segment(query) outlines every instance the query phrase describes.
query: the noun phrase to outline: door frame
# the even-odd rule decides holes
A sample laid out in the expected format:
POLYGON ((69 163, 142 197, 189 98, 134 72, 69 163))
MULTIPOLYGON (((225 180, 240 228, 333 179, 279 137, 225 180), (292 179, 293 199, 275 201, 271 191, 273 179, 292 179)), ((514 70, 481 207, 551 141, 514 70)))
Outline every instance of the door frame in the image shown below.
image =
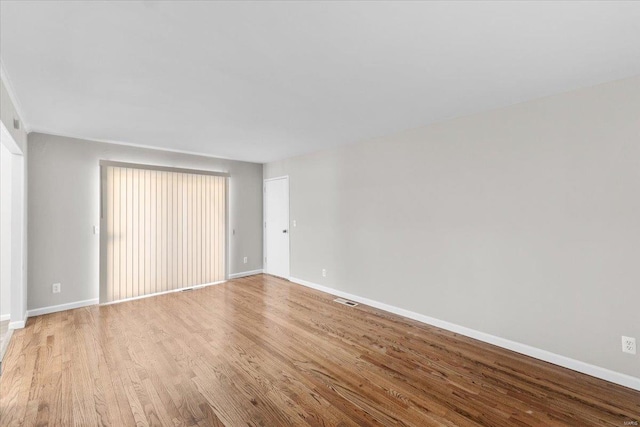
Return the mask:
POLYGON ((289 280, 291 276, 291 230, 290 223, 291 225, 290 209, 291 203, 289 174, 276 177, 263 179, 263 222, 262 226, 263 234, 263 272, 267 275, 267 266, 265 260, 268 256, 267 249, 266 217, 266 188, 267 182, 285 179, 287 180, 288 200, 288 204, 287 209, 289 213, 288 236, 288 250, 289 254, 288 259, 288 275, 283 279, 289 280))
POLYGON ((11 154, 12 172, 12 183, 11 208, 12 212, 11 225, 12 229, 11 240, 11 267, 10 304, 10 317, 9 330, 24 328, 27 320, 27 268, 27 232, 26 228, 27 220, 27 211, 25 177, 25 154, 4 124, 0 120, 0 143, 6 147, 11 154))

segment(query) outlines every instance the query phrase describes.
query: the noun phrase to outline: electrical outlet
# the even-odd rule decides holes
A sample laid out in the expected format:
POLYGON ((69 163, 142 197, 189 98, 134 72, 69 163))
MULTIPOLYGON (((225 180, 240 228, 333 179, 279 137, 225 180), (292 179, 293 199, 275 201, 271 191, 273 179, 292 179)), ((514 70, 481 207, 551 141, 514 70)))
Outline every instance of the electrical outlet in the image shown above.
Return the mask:
POLYGON ((322 277, 326 277, 327 274, 326 269, 322 269, 322 277))
POLYGON ((297 223, 296 220, 293 220, 293 227, 297 227, 297 223))
POLYGON ((622 349, 623 353, 636 354, 636 342, 635 338, 631 337, 622 336, 622 349))
POLYGON ((61 284, 59 283, 54 283, 52 286, 52 293, 60 293, 61 291, 61 284))
POLYGON ((245 265, 246 263, 247 265, 248 260, 248 257, 245 256, 243 261, 245 265))

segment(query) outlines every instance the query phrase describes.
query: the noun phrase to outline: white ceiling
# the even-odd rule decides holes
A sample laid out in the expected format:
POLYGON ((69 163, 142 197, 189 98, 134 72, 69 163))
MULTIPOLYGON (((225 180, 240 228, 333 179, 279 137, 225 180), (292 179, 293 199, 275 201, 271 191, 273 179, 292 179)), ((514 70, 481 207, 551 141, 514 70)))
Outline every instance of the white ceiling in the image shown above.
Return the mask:
POLYGON ((118 141, 251 161, 264 162, 384 135, 454 117, 594 84, 640 74, 640 2, 272 2, 72 2, 9 2, 0 2, 0 56, 31 130, 92 139, 118 141))

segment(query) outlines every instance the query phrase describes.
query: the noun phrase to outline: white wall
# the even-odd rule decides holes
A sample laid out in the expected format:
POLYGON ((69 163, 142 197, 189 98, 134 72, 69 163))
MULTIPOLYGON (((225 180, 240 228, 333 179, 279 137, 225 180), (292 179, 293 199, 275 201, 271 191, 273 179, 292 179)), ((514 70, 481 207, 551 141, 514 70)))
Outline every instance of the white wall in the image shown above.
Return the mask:
POLYGON ((291 276, 408 310, 635 377, 640 378, 640 356, 621 353, 621 334, 640 339, 640 317, 637 306, 640 296, 640 76, 554 96, 446 122, 363 143, 266 164, 263 177, 290 175, 290 218, 298 223, 291 230, 291 276))
POLYGON ((15 100, 8 89, 11 87, 8 76, 4 73, 4 69, 0 66, 0 120, 2 124, 1 135, 5 146, 9 146, 12 153, 12 215, 11 219, 12 239, 11 250, 12 254, 10 310, 11 318, 10 328, 19 328, 24 326, 26 315, 27 288, 26 284, 27 262, 26 225, 27 221, 26 200, 27 174, 27 153, 26 149, 27 135, 24 124, 16 108, 15 100), (14 125, 14 120, 18 120, 20 125, 17 129, 14 125))
POLYGON ((11 207, 12 179, 11 157, 12 155, 4 145, 0 142, 0 320, 4 320, 10 313, 11 266, 11 221, 12 211, 11 207))
POLYGON ((10 85, 5 82, 6 77, 3 71, 0 81, 0 120, 4 123, 6 128, 21 152, 26 153, 27 135, 24 123, 19 115, 9 90, 10 85), (14 128, 14 120, 20 120, 20 128, 18 129, 14 128))

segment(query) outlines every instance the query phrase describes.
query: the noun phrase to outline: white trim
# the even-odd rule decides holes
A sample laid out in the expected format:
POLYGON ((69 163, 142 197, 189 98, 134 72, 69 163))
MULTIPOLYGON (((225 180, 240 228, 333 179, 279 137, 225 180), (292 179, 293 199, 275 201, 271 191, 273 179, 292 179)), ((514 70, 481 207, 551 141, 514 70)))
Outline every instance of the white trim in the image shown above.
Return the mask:
POLYGON ((226 282, 226 280, 204 284, 187 287, 176 289, 160 292, 128 298, 110 302, 100 304, 101 306, 117 304, 124 302, 126 302, 148 298, 177 292, 192 290, 198 289, 210 286, 217 285, 221 284, 226 282))
POLYGON ((24 154, 22 150, 13 137, 8 129, 4 123, 0 121, 0 141, 7 149, 10 153, 14 155, 23 156, 24 154))
POLYGON ((231 238, 230 240, 231 232, 230 234, 231 226, 231 216, 230 189, 231 187, 230 182, 231 178, 230 174, 225 177, 225 231, 224 229, 225 237, 225 257, 226 261, 225 270, 225 281, 229 279, 229 275, 231 268, 231 257, 229 256, 231 252, 231 238))
POLYGON ((17 329, 21 329, 25 327, 26 321, 27 320, 21 320, 23 321, 18 321, 10 322, 8 326, 8 329, 14 330, 17 329))
POLYGON ((0 78, 4 83, 10 99, 21 121, 22 126, 26 133, 30 133, 30 126, 29 126, 25 115, 21 105, 16 95, 15 89, 9 76, 2 62, 0 60, 0 78))
POLYGON ((234 158, 220 156, 198 152, 176 149, 160 147, 113 140, 89 137, 78 135, 64 134, 43 128, 31 128, 30 133, 39 133, 54 136, 88 141, 102 143, 132 147, 159 151, 176 153, 225 160, 240 161, 250 163, 256 163, 260 164, 262 162, 255 161, 241 160, 234 158))
POLYGON ((617 384, 640 391, 640 378, 617 372, 534 347, 462 326, 397 307, 314 283, 301 279, 290 277, 290 281, 307 287, 362 303, 379 309, 469 337, 544 361, 579 372, 617 384))
POLYGON ((261 274, 263 273, 263 269, 257 269, 259 270, 255 270, 242 272, 237 273, 229 274, 229 279, 233 279, 238 278, 250 276, 261 274))
POLYGON ((29 310, 27 312, 27 317, 32 317, 52 313, 74 309, 88 306, 98 304, 98 299, 91 299, 87 300, 79 301, 52 306, 45 307, 29 310))
POLYGON ((27 318, 26 320, 26 317, 25 320, 10 322, 8 326, 8 329, 14 330, 17 329, 21 329, 25 327, 27 318))
MULTIPOLYGON (((0 121, 0 144, 5 146, 8 152, 12 155, 18 155, 13 151, 17 150, 20 152, 19 148, 3 122, 0 121)), ((10 320, 10 314, 4 314, 0 316, 0 321, 5 321, 10 320)), ((9 284, 11 291, 13 286, 9 284)), ((11 307, 11 298, 10 299, 9 303, 11 307)), ((12 242, 9 243, 12 244, 12 242)))
POLYGON ((18 320, 9 323, 9 329, 19 329, 24 327, 27 319, 26 306, 26 297, 27 289, 26 276, 27 272, 24 267, 27 261, 27 244, 26 237, 27 209, 26 196, 27 192, 26 183, 26 165, 24 153, 13 137, 4 123, 0 121, 0 143, 6 146, 12 155, 12 186, 11 207, 12 211, 11 274, 11 283, 10 310, 18 320), (25 313, 21 318, 16 314, 21 312, 25 313))

